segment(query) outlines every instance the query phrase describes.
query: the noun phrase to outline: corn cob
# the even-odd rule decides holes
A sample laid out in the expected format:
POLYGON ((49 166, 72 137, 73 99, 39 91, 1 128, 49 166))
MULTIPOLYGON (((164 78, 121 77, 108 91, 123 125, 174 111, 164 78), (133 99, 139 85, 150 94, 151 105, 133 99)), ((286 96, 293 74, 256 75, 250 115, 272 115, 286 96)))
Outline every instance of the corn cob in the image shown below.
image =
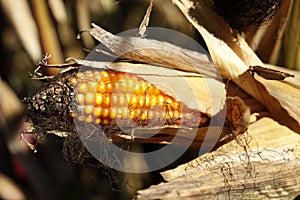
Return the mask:
POLYGON ((104 70, 90 70, 82 71, 74 70, 67 73, 63 73, 42 88, 38 93, 31 97, 25 99, 25 102, 32 116, 38 113, 39 115, 48 116, 67 114, 69 116, 83 122, 103 125, 116 124, 120 126, 129 126, 133 125, 146 126, 180 125, 204 125, 208 120, 207 115, 194 110, 189 109, 184 105, 171 96, 166 94, 155 86, 134 74, 104 70), (195 119, 200 119, 196 123, 195 119))

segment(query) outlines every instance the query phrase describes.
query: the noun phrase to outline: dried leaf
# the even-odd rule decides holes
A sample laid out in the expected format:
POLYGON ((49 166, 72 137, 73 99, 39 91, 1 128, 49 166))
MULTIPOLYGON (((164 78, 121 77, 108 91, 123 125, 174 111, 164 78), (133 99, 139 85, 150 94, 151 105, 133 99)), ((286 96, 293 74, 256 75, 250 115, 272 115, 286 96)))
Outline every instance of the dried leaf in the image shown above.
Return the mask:
POLYGON ((218 73, 215 68, 213 64, 210 60, 205 54, 181 48, 181 47, 166 42, 143 38, 133 37, 124 37, 116 36, 106 31, 100 27, 94 24, 92 24, 93 27, 89 31, 92 36, 104 45, 119 58, 122 58, 151 64, 155 64, 166 67, 189 72, 199 73, 206 76, 210 78, 218 78, 218 73))
POLYGON ((255 75, 255 79, 249 75, 247 66, 254 65, 264 66, 242 37, 237 35, 236 38, 230 33, 229 29, 217 15, 211 11, 208 1, 199 1, 193 4, 187 2, 195 2, 190 0, 174 0, 175 4, 179 7, 185 16, 202 35, 207 45, 212 58, 224 78, 229 78, 237 84, 241 88, 256 99, 266 107, 271 114, 273 118, 297 132, 300 133, 300 118, 298 113, 300 113, 300 102, 296 94, 300 94, 299 86, 294 86, 290 84, 290 80, 284 81, 278 81, 266 80, 255 75), (202 19, 210 19, 209 23, 205 20, 199 20, 202 19))

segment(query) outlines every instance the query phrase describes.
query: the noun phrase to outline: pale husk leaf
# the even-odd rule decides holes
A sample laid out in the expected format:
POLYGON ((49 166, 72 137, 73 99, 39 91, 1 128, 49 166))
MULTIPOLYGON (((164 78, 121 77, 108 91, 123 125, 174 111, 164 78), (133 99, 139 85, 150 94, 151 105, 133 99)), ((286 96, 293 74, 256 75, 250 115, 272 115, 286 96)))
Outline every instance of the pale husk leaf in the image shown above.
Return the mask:
POLYGON ((300 102, 296 94, 300 94, 299 85, 295 86, 296 85, 287 84, 288 81, 270 81, 257 76, 254 78, 246 71, 250 65, 258 65, 263 66, 263 64, 253 51, 247 44, 243 38, 238 35, 234 37, 230 30, 223 20, 215 13, 211 9, 211 1, 197 1, 197 3, 193 3, 189 0, 175 0, 174 2, 180 9, 186 17, 201 34, 203 37, 207 45, 212 58, 216 66, 224 77, 232 80, 241 88, 265 106, 271 114, 274 119, 283 124, 300 133, 300 118, 298 113, 300 113, 300 102), (210 19, 209 22, 204 19, 210 19))

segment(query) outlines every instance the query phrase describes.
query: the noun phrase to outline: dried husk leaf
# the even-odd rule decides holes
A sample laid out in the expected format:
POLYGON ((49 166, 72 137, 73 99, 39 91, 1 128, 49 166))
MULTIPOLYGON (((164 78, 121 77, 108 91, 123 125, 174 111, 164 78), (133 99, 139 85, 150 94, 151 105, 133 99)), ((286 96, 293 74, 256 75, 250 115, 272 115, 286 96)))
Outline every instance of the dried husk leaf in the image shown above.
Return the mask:
POLYGON ((297 132, 300 133, 300 117, 296 114, 300 112, 300 102, 296 94, 300 94, 299 86, 292 86, 286 83, 290 80, 284 81, 274 81, 266 80, 258 76, 252 77, 246 70, 248 65, 258 65, 263 66, 262 63, 253 51, 247 44, 243 38, 238 35, 235 37, 230 33, 229 29, 224 23, 216 13, 212 12, 209 2, 212 1, 198 1, 196 2, 188 0, 174 0, 175 4, 179 7, 185 16, 202 35, 207 45, 212 58, 224 78, 229 78, 237 84, 241 88, 264 105, 271 114, 273 118, 297 132), (210 19, 208 24, 206 20, 200 21, 205 18, 210 19), (219 40, 216 36, 220 38, 219 40))
MULTIPOLYGON (((287 128, 279 124, 275 121, 267 117, 265 117, 250 125, 247 133, 247 137, 252 139, 247 145, 248 150, 252 151, 256 149, 265 148, 266 152, 269 149, 276 152, 276 149, 286 148, 297 149, 295 152, 295 156, 300 154, 299 143, 300 145, 300 139, 299 135, 287 128)), ((211 162, 215 159, 217 160, 216 156, 223 156, 227 153, 230 152, 231 155, 238 154, 244 151, 244 147, 237 144, 235 140, 227 144, 226 144, 215 151, 204 155, 188 163, 186 163, 174 169, 166 171, 161 173, 166 181, 170 181, 183 175, 188 171, 194 171, 196 166, 201 167, 201 164, 205 162, 211 162)), ((281 159, 279 158, 273 157, 272 159, 281 159)), ((216 165, 217 163, 220 161, 216 161, 216 165)))
POLYGON ((174 169, 166 171, 161 173, 164 178, 167 182, 137 192, 137 199, 157 198, 185 198, 196 199, 200 197, 204 199, 218 198, 239 197, 250 197, 255 199, 259 199, 272 196, 274 191, 281 188, 286 192, 280 193, 276 193, 277 197, 293 199, 299 192, 300 178, 294 173, 299 174, 300 139, 299 135, 269 118, 263 118, 250 126, 245 139, 245 145, 235 140, 221 147, 215 151, 204 155, 188 163, 181 165, 174 169))
POLYGON ((158 65, 166 67, 184 71, 197 73, 201 74, 210 78, 219 78, 218 73, 213 64, 206 54, 201 53, 182 48, 178 46, 171 44, 167 42, 150 39, 134 37, 124 37, 116 36, 110 33, 98 26, 92 23, 93 28, 90 29, 89 32, 92 36, 108 48, 112 52, 115 54, 116 58, 120 58, 152 64, 158 65))

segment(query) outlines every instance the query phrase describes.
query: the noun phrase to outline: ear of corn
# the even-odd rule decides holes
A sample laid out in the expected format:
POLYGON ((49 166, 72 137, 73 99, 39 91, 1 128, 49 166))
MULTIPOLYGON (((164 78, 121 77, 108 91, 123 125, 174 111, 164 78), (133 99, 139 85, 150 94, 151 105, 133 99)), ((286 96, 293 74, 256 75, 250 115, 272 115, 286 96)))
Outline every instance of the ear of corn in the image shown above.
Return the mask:
POLYGON ((173 97, 164 93, 155 86, 134 74, 103 70, 87 70, 85 71, 75 71, 65 74, 61 74, 54 80, 44 87, 36 94, 25 100, 28 108, 34 114, 51 116, 56 114, 59 115, 69 113, 67 115, 81 121, 103 125, 116 124, 119 126, 154 126, 175 125, 198 126, 204 125, 208 120, 207 115, 188 108, 173 97), (47 90, 53 90, 53 88, 60 88, 59 94, 53 94, 47 90), (60 104, 63 99, 65 102, 60 104))

